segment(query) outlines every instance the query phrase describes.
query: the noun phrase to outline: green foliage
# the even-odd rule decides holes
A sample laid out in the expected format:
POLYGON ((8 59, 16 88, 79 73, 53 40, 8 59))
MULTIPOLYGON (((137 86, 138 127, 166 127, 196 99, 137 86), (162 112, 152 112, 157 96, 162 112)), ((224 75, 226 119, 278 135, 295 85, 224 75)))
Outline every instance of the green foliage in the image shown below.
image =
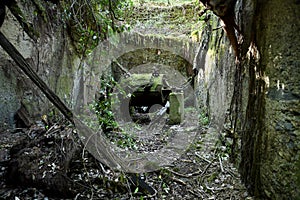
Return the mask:
POLYGON ((200 125, 205 126, 209 125, 209 118, 206 112, 204 111, 200 111, 199 114, 199 121, 200 125))
POLYGON ((81 0, 77 0, 73 1, 64 1, 61 3, 66 24, 74 45, 79 55, 86 56, 98 45, 99 41, 107 38, 116 32, 120 32, 124 30, 125 24, 120 22, 124 20, 123 19, 131 9, 132 5, 131 0, 93 0, 89 1, 81 0))
POLYGON ((118 126, 117 122, 115 121, 113 112, 111 110, 111 97, 112 93, 111 93, 113 89, 116 84, 116 82, 112 76, 108 76, 102 75, 101 80, 100 91, 98 91, 99 96, 97 100, 91 105, 91 109, 96 113, 98 120, 99 123, 101 127, 104 132, 108 132, 113 130, 117 128, 118 126))
POLYGON ((171 176, 171 174, 169 170, 165 169, 161 169, 161 170, 158 176, 158 181, 159 179, 160 185, 161 187, 163 192, 165 193, 169 193, 170 192, 170 188, 166 180, 166 178, 171 176))
POLYGON ((121 133, 119 138, 113 138, 117 140, 115 141, 117 145, 118 146, 122 148, 133 149, 137 149, 136 143, 136 139, 132 136, 126 133, 123 132, 121 133))
MULTIPOLYGON (((118 123, 115 121, 114 114, 112 111, 112 104, 114 100, 112 92, 114 87, 118 87, 117 83, 111 75, 103 75, 101 78, 101 82, 100 89, 98 92, 98 97, 92 105, 91 103, 91 108, 96 114, 98 122, 105 134, 110 140, 113 143, 122 148, 136 149, 136 141, 134 137, 127 133, 123 130, 120 130, 118 123)), ((120 90, 122 95, 126 95, 125 91, 120 90)))

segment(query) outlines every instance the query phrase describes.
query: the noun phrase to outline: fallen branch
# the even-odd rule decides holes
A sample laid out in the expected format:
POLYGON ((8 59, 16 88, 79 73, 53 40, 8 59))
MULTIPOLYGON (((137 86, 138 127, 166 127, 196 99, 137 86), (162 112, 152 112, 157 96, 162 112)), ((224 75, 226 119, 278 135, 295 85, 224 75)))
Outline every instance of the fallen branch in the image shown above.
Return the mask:
POLYGON ((201 197, 193 191, 191 190, 186 190, 195 196, 197 197, 201 197))
POLYGON ((184 186, 186 186, 187 185, 185 181, 182 180, 175 177, 169 177, 170 179, 184 186))
POLYGON ((167 169, 169 172, 175 175, 185 178, 189 178, 200 174, 202 171, 200 170, 193 173, 187 174, 182 174, 169 169, 167 169))
POLYGON ((74 119, 73 115, 71 111, 60 99, 45 83, 34 71, 27 61, 25 59, 19 52, 7 39, 3 34, 4 33, 0 32, 0 44, 2 47, 17 64, 26 75, 37 85, 46 96, 61 112, 73 125, 74 123, 74 119))
POLYGON ((195 155, 199 158, 203 160, 208 163, 210 163, 212 162, 207 159, 199 155, 198 152, 195 152, 195 155))
POLYGON ((185 178, 190 178, 191 176, 191 174, 182 174, 169 169, 167 169, 168 171, 175 175, 185 178))
MULTIPOLYGON (((3 34, 0 30, 0 44, 2 47, 8 54, 17 64, 20 68, 36 85, 46 96, 59 110, 74 126, 75 124, 75 120, 74 116, 72 112, 61 100, 46 84, 35 72, 30 65, 14 46, 13 46, 3 34)), ((134 184, 140 186, 145 193, 154 194, 155 190, 150 186, 145 183, 138 175, 133 174, 129 174, 130 178, 134 184)), ((107 152, 109 149, 104 149, 107 150, 107 151, 101 153, 108 155, 106 159, 110 158, 107 152)), ((115 163, 115 161, 110 159, 111 163, 115 163)))
POLYGON ((215 159, 211 161, 209 162, 211 163, 209 163, 201 174, 201 176, 203 176, 211 165, 215 160, 215 159))

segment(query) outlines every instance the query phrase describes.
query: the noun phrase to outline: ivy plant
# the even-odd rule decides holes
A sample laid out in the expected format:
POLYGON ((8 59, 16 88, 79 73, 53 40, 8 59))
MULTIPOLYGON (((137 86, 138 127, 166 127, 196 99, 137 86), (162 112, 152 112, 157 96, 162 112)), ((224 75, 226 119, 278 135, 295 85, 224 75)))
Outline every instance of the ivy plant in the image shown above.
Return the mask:
POLYGON ((98 45, 99 41, 103 40, 107 38, 116 32, 120 32, 124 30, 126 23, 124 23, 127 13, 131 11, 132 5, 131 0, 92 0, 88 1, 84 0, 75 0, 73 1, 62 1, 61 5, 62 5, 64 20, 66 23, 66 27, 68 31, 76 50, 79 55, 86 56, 98 45))

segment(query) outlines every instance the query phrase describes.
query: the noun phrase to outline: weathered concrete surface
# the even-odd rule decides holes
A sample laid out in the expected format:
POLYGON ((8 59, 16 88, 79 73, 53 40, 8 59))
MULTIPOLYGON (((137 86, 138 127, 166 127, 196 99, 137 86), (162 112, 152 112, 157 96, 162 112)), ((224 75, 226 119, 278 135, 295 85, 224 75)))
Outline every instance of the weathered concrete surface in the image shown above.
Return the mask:
POLYGON ((153 35, 143 34, 136 32, 122 32, 124 33, 117 34, 105 41, 101 43, 93 53, 93 61, 102 65, 108 67, 116 60, 123 65, 129 70, 135 67, 148 63, 157 63, 171 66, 182 73, 186 76, 192 75, 193 62, 198 44, 190 40, 173 37, 168 37, 160 35, 153 35))
POLYGON ((199 98, 199 108, 205 108, 209 114, 211 123, 220 130, 225 122, 225 117, 230 103, 233 90, 234 73, 235 67, 234 60, 235 62, 234 54, 230 45, 229 40, 225 37, 222 29, 212 31, 217 27, 220 26, 219 22, 215 16, 211 16, 212 20, 207 23, 201 37, 201 42, 194 60, 194 65, 198 70, 196 93, 199 98))
POLYGON ((184 119, 184 96, 183 92, 172 92, 170 95, 169 99, 170 103, 169 123, 172 124, 180 124, 184 119))
POLYGON ((247 183, 251 188, 254 194, 263 198, 278 199, 296 199, 300 198, 299 182, 300 178, 299 174, 300 170, 300 121, 299 117, 300 99, 300 37, 299 33, 300 29, 300 6, 299 1, 290 0, 286 1, 277 0, 261 2, 257 1, 256 20, 254 28, 252 32, 254 35, 253 41, 257 44, 259 56, 256 69, 251 76, 256 76, 256 80, 249 91, 256 91, 256 94, 249 94, 249 96, 248 109, 253 116, 248 116, 248 122, 252 120, 252 125, 248 126, 248 134, 251 134, 251 140, 243 142, 250 147, 248 148, 253 148, 252 154, 247 155, 253 158, 246 161, 249 163, 243 165, 251 176, 246 179, 247 183), (263 84, 259 83, 262 77, 268 77, 268 81, 263 84), (252 119, 260 115, 262 119, 253 120, 252 119))
MULTIPOLYGON (((241 139, 241 160, 238 159, 243 180, 250 192, 258 198, 267 199, 295 199, 300 198, 299 188, 300 180, 300 148, 299 144, 300 138, 299 115, 300 85, 300 70, 299 66, 300 50, 299 19, 300 15, 299 2, 294 0, 284 1, 277 0, 264 2, 254 0, 250 1, 238 1, 236 9, 241 11, 237 18, 244 35, 242 49, 244 59, 242 63, 243 69, 243 96, 238 128, 241 139)), ((200 48, 194 62, 199 70, 197 92, 202 98, 202 106, 207 108, 211 119, 211 123, 222 129, 232 96, 234 77, 234 59, 230 49, 228 49, 229 44, 226 38, 222 37, 221 30, 212 32, 212 28, 219 27, 213 19, 211 24, 207 25, 202 35, 200 48)))
MULTIPOLYGON (((63 25, 60 21, 61 17, 55 5, 49 6, 47 11, 49 16, 53 17, 49 23, 44 21, 41 17, 34 15, 35 6, 30 2, 18 2, 18 4, 26 15, 27 20, 32 23, 34 29, 38 32, 40 36, 36 42, 29 37, 8 9, 4 24, 0 29, 9 40, 20 52, 23 56, 33 67, 33 68, 52 90, 56 92, 64 101, 70 105, 75 97, 76 92, 72 90, 76 84, 76 75, 74 72, 77 68, 79 64, 79 58, 73 55, 73 51, 65 31, 63 25)), ((1 47, 0 49, 0 106, 1 110, 0 115, 0 128, 11 128, 14 126, 13 121, 13 116, 20 106, 21 102, 24 104, 27 110, 35 119, 39 119, 42 114, 48 113, 52 106, 38 88, 19 70, 17 66, 1 47)))
MULTIPOLYGON (((1 66, 0 71, 0 86, 1 90, 0 97, 0 124, 7 127, 14 128, 14 113, 19 109, 20 105, 17 95, 16 87, 15 87, 17 83, 16 77, 12 76, 12 69, 1 66)), ((12 67, 10 63, 6 63, 7 64, 4 65, 12 67)), ((5 63, 1 63, 2 65, 5 63)))

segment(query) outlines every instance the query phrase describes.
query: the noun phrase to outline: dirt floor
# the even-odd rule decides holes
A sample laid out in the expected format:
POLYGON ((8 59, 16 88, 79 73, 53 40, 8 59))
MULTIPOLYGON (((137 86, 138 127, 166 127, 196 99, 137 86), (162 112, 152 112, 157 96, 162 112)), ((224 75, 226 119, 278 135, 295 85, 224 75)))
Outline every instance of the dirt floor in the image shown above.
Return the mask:
POLYGON ((213 128, 208 126, 197 129, 196 138, 185 153, 171 165, 155 171, 141 174, 141 178, 150 187, 154 189, 155 194, 150 195, 145 193, 141 188, 134 185, 125 173, 111 170, 102 164, 83 149, 74 129, 68 125, 53 124, 47 127, 40 123, 31 128, 5 131, 0 134, 0 181, 0 199, 251 199, 241 183, 238 171, 229 161, 228 147, 219 142, 219 133, 213 128))

